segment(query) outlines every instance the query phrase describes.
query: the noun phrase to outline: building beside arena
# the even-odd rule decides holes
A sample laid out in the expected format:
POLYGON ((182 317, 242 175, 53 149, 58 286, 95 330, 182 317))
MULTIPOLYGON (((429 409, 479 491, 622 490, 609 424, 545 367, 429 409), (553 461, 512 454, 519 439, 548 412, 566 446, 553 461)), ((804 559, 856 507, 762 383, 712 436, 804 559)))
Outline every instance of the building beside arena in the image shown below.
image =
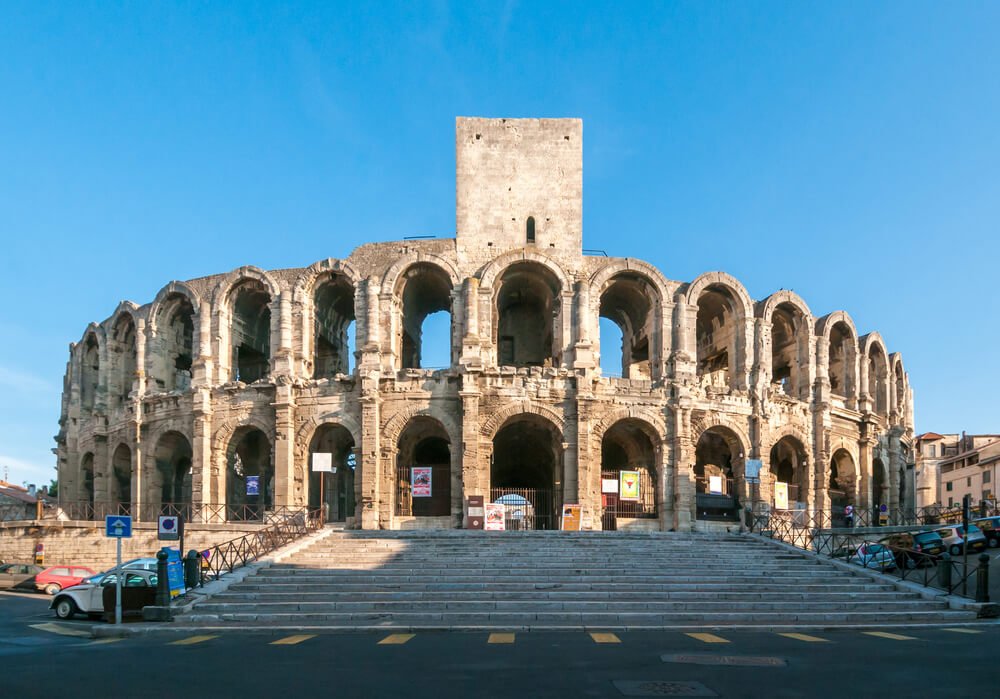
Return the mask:
POLYGON ((676 282, 643 260, 584 254, 582 243, 582 121, 571 119, 457 119, 457 236, 363 245, 343 259, 325 259, 305 268, 267 271, 253 267, 165 286, 149 304, 122 303, 105 321, 91 324, 70 348, 57 444, 60 500, 93 515, 124 510, 143 520, 174 509, 199 522, 251 518, 274 508, 328 505, 330 518, 365 528, 462 527, 466 497, 475 495, 521 507, 512 525, 555 529, 561 504, 579 503, 584 528, 690 529, 788 495, 788 509, 840 512, 844 506, 913 508, 906 470, 912 466, 912 396, 902 362, 875 331, 861 335, 843 310, 816 318, 802 298, 785 290, 755 302, 737 279, 719 271, 676 282), (425 320, 438 312, 450 316, 450 366, 431 368, 422 365, 425 320), (621 347, 601 348, 598 319, 611 319, 621 330, 621 347), (622 352, 621 376, 603 375, 598 362, 602 351, 622 352), (314 453, 331 454, 333 471, 320 476, 309 468, 314 453), (761 462, 759 489, 747 485, 749 460, 761 462), (638 483, 632 499, 622 499, 622 473, 638 483))

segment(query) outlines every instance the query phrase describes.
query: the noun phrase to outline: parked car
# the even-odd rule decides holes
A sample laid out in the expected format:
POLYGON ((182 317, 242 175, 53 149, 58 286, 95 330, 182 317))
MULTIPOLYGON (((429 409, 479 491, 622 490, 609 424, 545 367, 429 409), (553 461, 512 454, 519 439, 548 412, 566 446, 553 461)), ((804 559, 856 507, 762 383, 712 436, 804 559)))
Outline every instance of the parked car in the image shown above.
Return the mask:
MULTIPOLYGON (((965 542, 963 538, 963 530, 962 525, 950 525, 937 531, 944 543, 948 548, 949 553, 954 556, 963 553, 965 542)), ((986 538, 981 530, 974 524, 968 525, 968 547, 971 552, 978 552, 984 550, 987 546, 986 538)))
POLYGON ((989 547, 995 547, 1000 546, 1000 516, 992 516, 975 520, 974 524, 979 527, 986 538, 989 547))
POLYGON ((866 542, 857 546, 854 551, 848 558, 848 562, 872 569, 884 571, 894 569, 897 565, 892 551, 883 544, 866 542))
MULTIPOLYGON (((130 570, 135 569, 153 571, 157 571, 157 558, 136 558, 122 563, 122 568, 130 570)), ((108 573, 114 572, 114 568, 98 573, 86 579, 84 582, 90 583, 95 582, 108 573)))
POLYGON ((896 533, 883 538, 878 542, 893 550, 897 566, 901 568, 905 567, 911 569, 921 566, 932 565, 946 549, 940 535, 935 531, 923 531, 921 532, 912 532, 896 533))
POLYGON ((25 588, 32 590, 36 589, 32 583, 35 576, 44 569, 40 566, 30 564, 8 563, 0 566, 0 589, 25 588))
MULTIPOLYGON (((91 616, 99 616, 105 611, 104 596, 107 589, 116 586, 117 575, 114 571, 98 577, 97 582, 85 582, 57 593, 50 605, 50 609, 54 609, 57 617, 61 619, 69 619, 79 613, 91 616)), ((123 610, 133 611, 151 603, 155 593, 157 578, 155 571, 134 569, 123 572, 123 588, 122 592, 123 610)))
POLYGON ((79 566, 50 566, 35 576, 35 585, 37 589, 53 595, 63 589, 77 585, 87 578, 96 574, 91 568, 79 566))

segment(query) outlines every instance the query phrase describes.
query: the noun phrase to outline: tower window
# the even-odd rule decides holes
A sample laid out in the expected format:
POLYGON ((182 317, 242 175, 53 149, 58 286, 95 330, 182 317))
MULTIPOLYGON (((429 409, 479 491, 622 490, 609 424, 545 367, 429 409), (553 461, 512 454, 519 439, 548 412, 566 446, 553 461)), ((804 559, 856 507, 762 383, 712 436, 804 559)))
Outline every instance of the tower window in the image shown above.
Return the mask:
POLYGON ((535 221, 533 217, 528 217, 526 224, 526 240, 528 244, 533 244, 536 242, 535 229, 535 221))

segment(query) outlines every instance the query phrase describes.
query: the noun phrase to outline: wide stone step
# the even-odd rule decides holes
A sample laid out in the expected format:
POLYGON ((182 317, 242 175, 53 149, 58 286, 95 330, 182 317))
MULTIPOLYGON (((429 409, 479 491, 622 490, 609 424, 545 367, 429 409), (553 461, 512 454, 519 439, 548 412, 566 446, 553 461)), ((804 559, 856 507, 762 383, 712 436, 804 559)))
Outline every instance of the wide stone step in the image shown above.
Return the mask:
MULTIPOLYGON (((199 606, 198 613, 244 613, 267 614, 300 612, 305 614, 343 612, 454 612, 477 613, 507 612, 531 613, 563 611, 584 614, 595 612, 645 612, 658 614, 680 612, 726 612, 741 613, 774 612, 795 613, 802 608, 800 602, 755 600, 742 602, 693 600, 687 601, 620 601, 486 600, 450 601, 422 600, 397 600, 393 601, 281 602, 234 601, 206 602, 199 606)), ((837 601, 809 600, 809 613, 832 611, 871 612, 898 612, 946 609, 946 604, 928 601, 903 600, 895 601, 837 601)))
MULTIPOLYGON (((766 585, 773 581, 779 581, 786 584, 808 584, 830 579, 820 575, 798 576, 789 575, 783 576, 722 575, 709 578, 703 575, 632 575, 625 573, 616 575, 580 574, 571 576, 546 574, 538 571, 527 571, 521 575, 494 575, 481 571, 470 574, 450 574, 446 575, 415 571, 407 573, 389 573, 382 571, 338 571, 334 570, 299 574, 277 573, 259 575, 260 580, 280 579, 302 583, 340 580, 361 583, 382 584, 412 582, 433 582, 438 581, 461 582, 505 581, 536 584, 558 584, 568 580, 587 581, 595 583, 688 583, 712 580, 729 584, 766 585)), ((852 576, 835 576, 833 580, 846 580, 852 576)))
POLYGON ((887 624, 951 622, 974 619, 974 613, 943 610, 887 612, 882 611, 864 612, 839 611, 823 612, 798 611, 792 612, 678 612, 667 614, 632 612, 535 612, 531 613, 494 611, 482 614, 443 611, 439 612, 354 613, 348 612, 318 613, 234 613, 212 614, 196 612, 184 618, 189 624, 213 621, 256 622, 271 624, 293 623, 298 626, 321 624, 341 626, 368 625, 413 627, 430 626, 453 628, 467 626, 527 627, 535 626, 654 627, 677 625, 732 625, 751 624, 774 625, 815 624, 861 624, 882 623, 887 624))
MULTIPOLYGON (((613 591, 599 590, 527 590, 501 591, 488 589, 475 591, 435 591, 423 590, 403 591, 359 590, 350 591, 315 591, 299 590, 282 592, 237 590, 220 593, 212 598, 213 602, 229 602, 252 601, 256 602, 373 601, 463 601, 538 600, 640 602, 661 601, 706 601, 706 594, 699 590, 658 592, 653 595, 648 591, 618 590, 613 591)), ((711 600, 741 602, 776 599, 799 602, 814 601, 856 603, 857 595, 855 591, 835 592, 821 589, 811 593, 787 591, 779 593, 735 591, 720 591, 712 594, 711 600)), ((864 602, 890 602, 921 599, 918 594, 885 591, 866 593, 864 602)))
POLYGON ((718 582, 708 583, 700 580, 684 583, 650 583, 628 582, 595 584, 578 582, 538 583, 534 584, 489 582, 480 580, 468 582, 443 581, 387 584, 369 584, 350 582, 330 583, 264 582, 259 578, 251 578, 247 581, 232 585, 229 589, 234 592, 310 592, 321 594, 343 592, 410 591, 436 591, 445 592, 468 591, 482 592, 499 591, 602 591, 612 594, 627 592, 658 594, 673 592, 693 592, 704 596, 730 592, 739 592, 751 589, 755 592, 766 595, 779 595, 824 592, 865 594, 894 591, 893 586, 860 580, 855 584, 796 584, 769 583, 765 586, 749 588, 744 583, 732 584, 718 582))

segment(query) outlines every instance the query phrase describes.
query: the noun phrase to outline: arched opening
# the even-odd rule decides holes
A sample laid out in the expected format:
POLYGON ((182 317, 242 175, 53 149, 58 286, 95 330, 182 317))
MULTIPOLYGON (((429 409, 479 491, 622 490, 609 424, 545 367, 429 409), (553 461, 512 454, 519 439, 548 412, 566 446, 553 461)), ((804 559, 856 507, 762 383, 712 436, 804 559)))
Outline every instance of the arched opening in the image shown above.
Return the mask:
POLYGON ((744 456, 743 448, 738 437, 729 429, 715 425, 704 431, 700 436, 696 445, 694 470, 696 495, 696 518, 704 520, 721 520, 732 521, 739 518, 739 501, 735 478, 736 467, 742 464, 744 456))
POLYGON ((355 517, 355 479, 356 469, 355 442, 349 430, 339 424, 324 424, 317 428, 309 447, 310 462, 309 489, 309 508, 319 508, 321 501, 325 507, 325 521, 344 522, 349 518, 355 517), (316 453, 329 454, 333 472, 319 473, 314 470, 314 457, 316 453))
POLYGON ((131 451, 127 445, 121 443, 114 452, 112 460, 112 496, 114 501, 118 506, 118 511, 123 514, 129 511, 131 500, 132 461, 131 451))
POLYGON ((854 368, 856 360, 855 340, 848 325, 842 321, 835 323, 830 332, 828 355, 829 368, 828 373, 832 393, 843 398, 853 397, 855 392, 854 368))
POLYGON ((313 378, 331 378, 339 374, 352 374, 354 366, 355 336, 355 298, 354 287, 346 276, 339 274, 333 274, 316 286, 313 299, 314 309, 314 351, 313 378))
POLYGON ((189 299, 182 294, 175 293, 168 296, 158 315, 152 352, 151 373, 156 390, 169 392, 189 390, 191 383, 194 346, 194 309, 189 299))
POLYGON ((451 496, 452 484, 450 440, 445 429, 437 420, 424 416, 419 416, 410 420, 402 432, 397 443, 396 515, 403 516, 447 517, 451 515, 451 496))
POLYGON ((880 509, 883 504, 888 504, 888 487, 887 470, 881 458, 875 457, 872 461, 872 522, 875 523, 879 521, 879 513, 880 509))
POLYGON ((232 380, 249 384, 267 377, 269 373, 270 352, 271 296, 262 282, 252 279, 246 279, 232 293, 232 315, 231 338, 232 360, 232 380))
POLYGON ((555 513, 560 512, 563 462, 562 441, 559 429, 549 421, 537 415, 526 413, 510 418, 496 434, 493 440, 490 501, 504 505, 506 529, 556 529, 555 513))
POLYGON ((828 493, 830 498, 832 514, 832 522, 834 526, 845 526, 845 507, 856 503, 857 474, 854 459, 846 449, 837 449, 831 457, 828 487, 828 493))
POLYGON ((807 459, 805 448, 799 440, 791 436, 784 436, 771 449, 769 462, 771 471, 777 483, 787 484, 788 499, 789 509, 802 510, 806 509, 806 499, 808 490, 807 459))
POLYGON ((803 337, 806 327, 802 312, 792 304, 785 302, 777 305, 772 314, 771 323, 771 386, 773 392, 804 401, 808 398, 808 378, 805 366, 808 354, 808 339, 803 337))
MULTIPOLYGON (((652 377, 651 362, 652 354, 651 350, 654 334, 654 310, 658 298, 655 289, 644 277, 631 273, 623 273, 615 276, 601 294, 599 312, 601 318, 612 321, 621 332, 620 368, 621 376, 633 379, 648 379, 652 377)), ((605 336, 602 323, 601 346, 603 358, 605 336)), ((608 345, 613 351, 614 345, 608 345)))
POLYGON ((117 320, 112 330, 111 351, 112 370, 110 377, 109 394, 114 408, 121 408, 127 404, 136 374, 137 357, 136 336, 136 329, 134 321, 131 315, 124 313, 117 320))
POLYGON ((498 364, 502 366, 526 367, 535 366, 558 366, 561 361, 561 353, 557 345, 557 329, 560 324, 560 284, 554 274, 543 266, 535 263, 524 262, 511 265, 503 274, 497 299, 494 333, 498 355, 498 364))
POLYGON ((227 519, 231 521, 254 520, 263 520, 265 512, 273 507, 274 484, 274 472, 270 441, 263 431, 255 427, 245 426, 235 431, 230 441, 227 453, 227 519))
POLYGON ((401 320, 397 338, 397 351, 399 355, 401 368, 443 368, 452 364, 452 341, 451 302, 452 286, 450 277, 440 268, 430 263, 419 263, 410 267, 399 282, 401 291, 397 297, 401 306, 401 320), (426 360, 428 354, 444 364, 433 365, 426 360), (449 321, 444 324, 445 317, 449 321))
POLYGON ((872 408, 877 415, 888 416, 888 372, 887 359, 879 344, 873 343, 868 354, 868 393, 872 403, 872 408))
POLYGON ((81 407, 84 412, 93 412, 96 406, 100 374, 100 355, 98 341, 94 334, 90 333, 86 337, 81 358, 81 407))
POLYGON ((660 448, 659 439, 654 430, 641 420, 625 419, 617 422, 604 433, 601 445, 601 472, 602 486, 602 530, 614 530, 630 524, 629 520, 640 519, 657 519, 657 469, 660 448), (613 481, 616 485, 610 488, 613 481))
POLYGON ((734 389, 738 387, 738 364, 739 350, 738 343, 739 323, 738 304, 732 290, 720 285, 711 285, 704 290, 698 298, 696 322, 697 372, 700 383, 705 386, 734 389))
POLYGON ((80 465, 80 492, 82 503, 88 507, 89 513, 86 518, 88 519, 93 516, 93 509, 95 500, 94 495, 94 454, 89 452, 82 457, 80 465))
POLYGON ((177 513, 189 518, 193 492, 192 481, 192 447, 187 438, 179 432, 169 431, 162 435, 157 442, 154 452, 154 460, 155 464, 153 490, 151 501, 159 500, 161 505, 157 513, 170 514, 177 513))
POLYGON ((530 245, 534 245, 536 241, 535 228, 535 221, 534 217, 528 216, 526 223, 526 243, 530 245))

